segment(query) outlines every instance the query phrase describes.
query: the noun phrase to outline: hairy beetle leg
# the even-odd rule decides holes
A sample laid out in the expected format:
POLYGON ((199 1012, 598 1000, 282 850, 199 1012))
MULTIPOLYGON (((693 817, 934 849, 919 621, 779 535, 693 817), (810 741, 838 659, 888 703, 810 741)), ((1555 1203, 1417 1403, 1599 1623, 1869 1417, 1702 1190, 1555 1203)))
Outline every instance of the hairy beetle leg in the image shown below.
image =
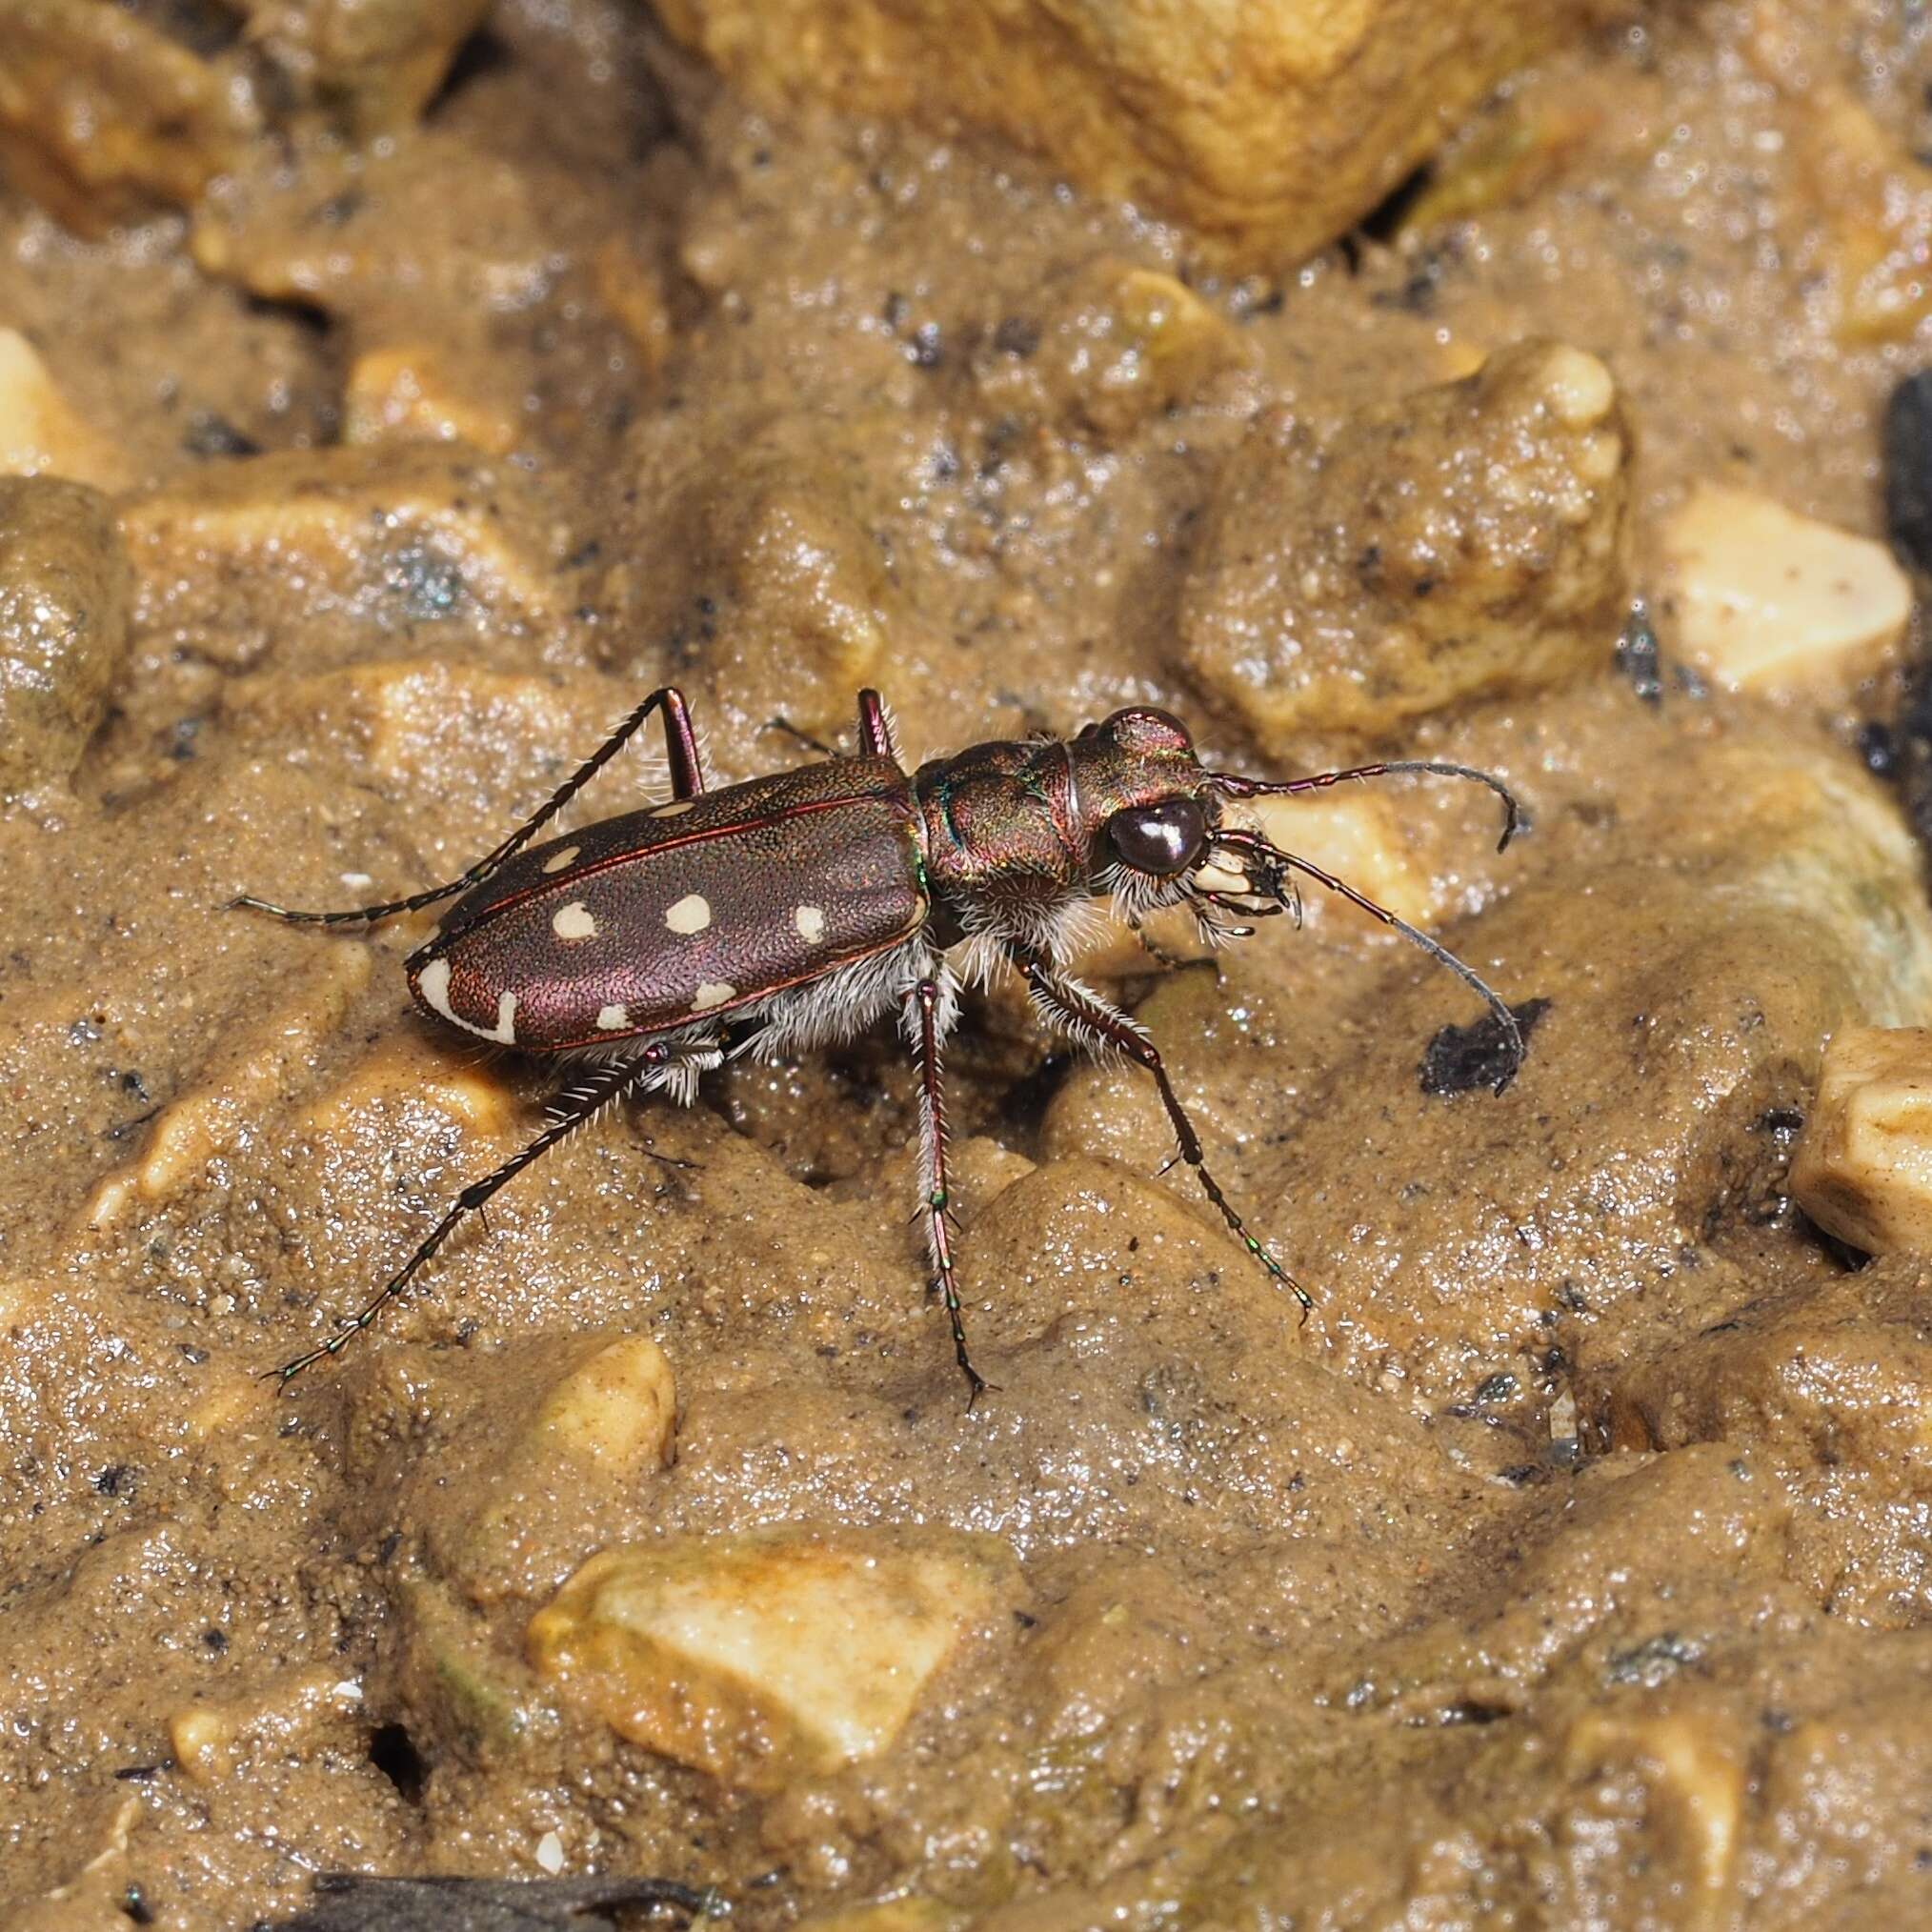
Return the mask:
POLYGON ((1278 1286, 1293 1295, 1299 1304, 1304 1322, 1314 1304, 1307 1292, 1250 1231, 1207 1168, 1199 1137, 1170 1081, 1159 1050, 1131 1019, 1081 985, 1057 974, 1047 962, 1014 948, 1007 955, 1023 977, 1039 1013, 1077 1039, 1090 1038, 1119 1052, 1150 1074, 1179 1145, 1178 1158, 1184 1160, 1232 1233, 1278 1286))
MULTIPOLYGON (((405 1294, 417 1275, 463 1222, 473 1216, 482 1218, 487 1202, 513 1178, 611 1105, 643 1086, 675 1061, 693 1057, 713 1057, 716 1048, 701 1041, 671 1046, 653 1042, 631 1058, 608 1062, 589 1074, 553 1106, 548 1127, 494 1171, 467 1186, 405 1263, 359 1312, 337 1318, 337 1331, 332 1338, 263 1375, 283 1388, 312 1364, 340 1354, 352 1339, 373 1325, 385 1308, 405 1294)), ((692 1165, 646 1151, 672 1165, 692 1165)))
POLYGON ((968 1382, 968 1413, 990 1386, 975 1368, 970 1357, 955 1274, 950 1229, 950 1195, 946 1154, 947 1127, 944 1103, 941 1034, 938 1019, 940 990, 936 981, 923 977, 910 995, 916 1019, 916 1055, 921 1084, 922 1141, 928 1193, 924 1206, 932 1262, 949 1319, 958 1366, 968 1382))
POLYGON ((357 908, 331 911, 293 910, 245 893, 227 902, 226 910, 255 910, 287 923, 318 925, 367 924, 429 907, 483 882, 551 822, 625 745, 654 713, 662 712, 673 797, 683 800, 702 795, 705 788, 696 735, 685 700, 676 687, 663 687, 652 693, 622 720, 602 745, 567 779, 542 807, 483 858, 453 881, 396 899, 357 908))

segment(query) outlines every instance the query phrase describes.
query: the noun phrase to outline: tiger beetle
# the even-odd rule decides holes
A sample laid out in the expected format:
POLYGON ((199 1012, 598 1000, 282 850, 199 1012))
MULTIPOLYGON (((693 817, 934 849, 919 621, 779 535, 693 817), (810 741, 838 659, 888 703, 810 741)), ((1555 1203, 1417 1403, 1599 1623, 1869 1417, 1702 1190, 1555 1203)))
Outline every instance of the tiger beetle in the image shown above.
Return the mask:
POLYGON ((1514 1015, 1473 970, 1430 937, 1305 858, 1278 848, 1229 807, 1399 774, 1431 774, 1486 784, 1504 803, 1503 849, 1519 822, 1514 797, 1494 775, 1453 763, 1392 760, 1278 782, 1205 770, 1181 721, 1149 705, 1124 709, 1067 738, 987 742, 904 772, 884 701, 871 689, 858 696, 858 753, 708 792, 693 720, 678 690, 649 694, 537 813, 456 880, 401 898, 336 913, 293 911, 247 895, 231 902, 298 924, 369 923, 455 899, 438 930, 407 959, 409 989, 424 1012, 480 1039, 572 1066, 543 1131, 493 1172, 468 1185, 394 1276, 328 1339, 270 1373, 283 1384, 373 1324, 461 1225, 510 1180, 610 1104, 652 1091, 690 1105, 702 1075, 747 1052, 768 1059, 850 1037, 892 1013, 918 1067, 926 1234, 970 1407, 987 1386, 970 1360, 953 1257, 941 1051, 957 1019, 959 987, 1016 970, 1040 1019, 1090 1050, 1121 1055, 1150 1075, 1188 1167, 1230 1231, 1307 1314, 1310 1297, 1246 1227, 1205 1164, 1201 1141, 1144 1029, 1067 971, 1097 898, 1135 930, 1156 909, 1187 906, 1209 944, 1253 934, 1245 919, 1298 910, 1297 875, 1342 896, 1447 965, 1487 1002, 1507 1051, 1499 1092, 1519 1066, 1524 1045, 1514 1015), (670 799, 533 845, 533 840, 654 714, 661 717, 670 769, 670 799))

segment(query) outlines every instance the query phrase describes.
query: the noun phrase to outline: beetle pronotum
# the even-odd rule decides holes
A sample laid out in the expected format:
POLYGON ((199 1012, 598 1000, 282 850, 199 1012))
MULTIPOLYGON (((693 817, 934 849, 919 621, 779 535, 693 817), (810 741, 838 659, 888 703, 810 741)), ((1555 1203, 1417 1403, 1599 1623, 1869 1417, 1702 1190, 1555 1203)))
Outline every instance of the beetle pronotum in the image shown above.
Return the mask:
POLYGON ((879 694, 858 697, 858 752, 710 793, 686 702, 669 686, 650 694, 535 815, 456 880, 396 900, 338 912, 294 912, 247 895, 231 902, 297 923, 372 922, 455 898, 437 932, 407 960, 410 991, 427 1014, 494 1044, 578 1064, 541 1135, 462 1192, 395 1275, 328 1339, 270 1373, 285 1383, 372 1324, 461 1224, 508 1181, 610 1103, 657 1090, 688 1105, 702 1075, 741 1052, 775 1057, 850 1036, 893 1013, 919 1067, 927 1240, 971 1405, 986 1386, 970 1359, 952 1253, 941 1052, 957 1017, 959 984, 1016 970, 1040 1018, 1089 1049, 1121 1054, 1151 1075, 1185 1162, 1232 1233, 1306 1312, 1310 1298, 1245 1225, 1206 1166, 1201 1142, 1145 1030, 1067 972, 1096 897, 1133 926, 1159 907, 1189 906, 1210 941, 1252 933, 1237 920, 1288 910, 1298 874, 1343 896, 1443 962, 1488 1002, 1508 1052, 1504 1086, 1522 1058, 1523 1040, 1510 1009, 1463 961, 1380 905, 1228 815, 1229 804, 1408 772, 1476 780, 1503 799, 1505 846, 1519 819, 1513 796, 1493 775, 1459 764, 1401 759, 1277 782, 1205 770, 1181 721, 1152 706, 1123 709, 1068 739, 988 742, 904 773, 879 694), (533 846, 532 841, 654 714, 662 715, 672 797, 533 846))

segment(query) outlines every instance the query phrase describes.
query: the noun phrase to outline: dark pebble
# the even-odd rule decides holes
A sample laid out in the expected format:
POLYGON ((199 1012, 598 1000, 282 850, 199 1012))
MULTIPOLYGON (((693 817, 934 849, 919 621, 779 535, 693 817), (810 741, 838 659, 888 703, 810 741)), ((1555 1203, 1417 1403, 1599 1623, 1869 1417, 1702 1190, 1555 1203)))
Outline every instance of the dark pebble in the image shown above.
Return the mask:
POLYGON ((1906 376, 1894 389, 1886 406, 1882 437, 1887 530, 1894 547, 1902 558, 1922 573, 1932 575, 1932 368, 1906 376))
MULTIPOLYGON (((1418 1072, 1421 1090, 1432 1097, 1452 1096, 1483 1087, 1495 1089, 1510 1071, 1508 1048, 1499 1020, 1491 1014, 1467 1026, 1446 1025, 1431 1039, 1418 1072)), ((1539 997, 1510 1008, 1525 1041, 1550 1006, 1549 999, 1539 997)))

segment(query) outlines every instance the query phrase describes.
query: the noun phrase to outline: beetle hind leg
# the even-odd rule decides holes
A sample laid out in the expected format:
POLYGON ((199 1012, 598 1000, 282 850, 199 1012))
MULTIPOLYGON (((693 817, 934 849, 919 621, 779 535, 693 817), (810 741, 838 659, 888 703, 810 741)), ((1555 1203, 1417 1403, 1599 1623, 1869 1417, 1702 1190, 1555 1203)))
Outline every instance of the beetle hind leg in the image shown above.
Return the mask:
POLYGON ((420 1272, 468 1218, 484 1218, 487 1204, 503 1186, 606 1109, 632 1095, 668 1086, 674 1089, 687 1067, 692 1080, 718 1060, 715 1041, 703 1039, 651 1043, 629 1057, 609 1060, 589 1070, 551 1102, 549 1125, 498 1168, 466 1186, 405 1263, 358 1312, 339 1318, 333 1336, 264 1375, 285 1388, 309 1366, 340 1354, 356 1336, 373 1326, 386 1308, 405 1295, 420 1272))
POLYGON ((328 911, 294 910, 246 893, 228 901, 225 910, 255 910, 287 923, 312 925, 366 924, 425 909, 481 883, 537 835, 604 767, 654 713, 661 713, 674 797, 680 800, 702 796, 705 787, 697 739, 686 702, 675 686, 655 690, 625 717, 599 747, 552 795, 546 803, 488 855, 454 880, 400 898, 356 908, 328 911))

